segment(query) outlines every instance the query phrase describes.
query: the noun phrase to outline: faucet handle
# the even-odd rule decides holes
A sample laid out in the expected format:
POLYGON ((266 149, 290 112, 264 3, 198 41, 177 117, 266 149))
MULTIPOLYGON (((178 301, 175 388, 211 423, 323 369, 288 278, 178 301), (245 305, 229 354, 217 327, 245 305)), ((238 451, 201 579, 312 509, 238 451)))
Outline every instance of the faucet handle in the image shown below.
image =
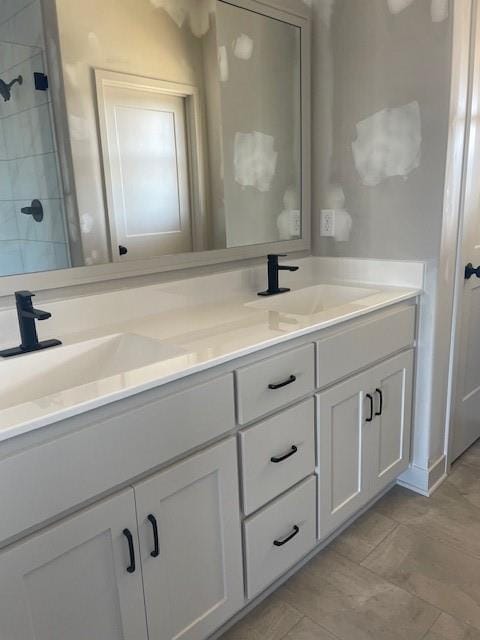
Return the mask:
POLYGON ((20 291, 16 291, 15 293, 15 297, 17 305, 17 306, 21 306, 22 308, 27 305, 32 305, 31 298, 35 296, 35 294, 27 290, 22 290, 20 291))

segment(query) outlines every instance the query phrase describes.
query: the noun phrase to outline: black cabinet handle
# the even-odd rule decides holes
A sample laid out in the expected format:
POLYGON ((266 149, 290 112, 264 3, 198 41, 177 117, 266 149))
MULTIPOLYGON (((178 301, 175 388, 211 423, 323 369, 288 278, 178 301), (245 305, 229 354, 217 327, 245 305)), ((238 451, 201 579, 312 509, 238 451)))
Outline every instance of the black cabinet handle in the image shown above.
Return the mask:
POLYGON ((296 377, 294 374, 290 375, 288 379, 282 382, 274 384, 269 384, 268 387, 269 389, 274 390, 279 389, 295 382, 297 378, 296 377))
POLYGON ((464 276, 467 280, 471 278, 474 274, 477 278, 480 278, 480 266, 479 266, 475 268, 472 263, 468 263, 465 268, 465 272, 464 276))
POLYGON ((148 521, 151 523, 153 532, 154 544, 154 550, 150 553, 151 557, 155 558, 159 556, 159 543, 158 526, 156 518, 152 513, 147 516, 148 521))
POLYGON ((369 401, 370 411, 370 415, 367 419, 366 417, 366 422, 372 422, 374 415, 374 405, 373 396, 367 392, 366 397, 369 401))
POLYGON ((381 416, 383 412, 383 393, 381 389, 377 388, 375 391, 379 396, 379 400, 380 400, 379 404, 379 408, 377 412, 375 412, 375 416, 381 416))
POLYGON ((276 457, 271 457, 271 462, 275 463, 279 463, 287 459, 293 455, 298 451, 298 448, 294 445, 292 445, 291 449, 286 453, 280 456, 276 457))
POLYGON ((136 568, 134 547, 133 538, 132 534, 129 529, 125 528, 122 532, 126 539, 127 539, 129 551, 130 559, 130 564, 126 569, 128 573, 134 573, 136 568))
POLYGON ((122 256, 127 254, 128 252, 128 251, 127 247, 121 245, 120 244, 118 248, 119 250, 119 255, 122 256))
POLYGON ((274 546, 280 547, 284 545, 294 538, 299 532, 300 530, 298 526, 294 525, 292 532, 286 537, 280 540, 274 540, 273 545, 274 543, 274 546))

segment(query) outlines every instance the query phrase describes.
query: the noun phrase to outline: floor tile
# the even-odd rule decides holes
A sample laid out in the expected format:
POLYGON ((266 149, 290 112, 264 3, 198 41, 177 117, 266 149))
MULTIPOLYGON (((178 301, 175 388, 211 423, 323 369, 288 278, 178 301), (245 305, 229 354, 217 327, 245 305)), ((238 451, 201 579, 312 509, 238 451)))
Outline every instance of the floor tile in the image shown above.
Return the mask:
POLYGON ((395 487, 375 506, 375 510, 390 518, 410 527, 418 533, 437 539, 459 550, 480 558, 480 508, 476 507, 468 496, 462 495, 461 491, 454 483, 444 482, 436 492, 429 498, 424 497, 400 487, 395 487))
POLYGON ((462 464, 466 464, 474 466, 480 469, 480 440, 478 440, 462 455, 461 460, 462 464))
POLYGON ((279 591, 281 598, 286 601, 341 640, 421 640, 439 615, 438 610, 385 580, 381 577, 332 551, 326 549, 287 582, 279 591))
POLYGON ((464 499, 466 500, 476 507, 480 509, 480 470, 472 466, 461 463, 456 463, 452 468, 451 474, 447 477, 447 482, 454 486, 464 499))
POLYGON ((327 631, 315 623, 306 616, 285 636, 285 640, 337 640, 337 638, 327 631))
POLYGON ((444 611, 480 629, 480 560, 467 555, 439 541, 423 535, 409 527, 401 526, 396 529, 369 555, 362 565, 395 584, 444 611))
POLYGON ((243 619, 222 636, 222 640, 279 640, 285 636, 300 620, 302 616, 297 610, 282 600, 275 592, 273 595, 269 597, 243 619))
POLYGON ((338 553, 356 562, 360 562, 365 559, 370 552, 399 524, 395 521, 374 510, 369 510, 351 526, 344 531, 329 547, 338 553))
POLYGON ((442 613, 431 629, 424 638, 424 640, 480 640, 480 631, 459 621, 448 614, 442 613))

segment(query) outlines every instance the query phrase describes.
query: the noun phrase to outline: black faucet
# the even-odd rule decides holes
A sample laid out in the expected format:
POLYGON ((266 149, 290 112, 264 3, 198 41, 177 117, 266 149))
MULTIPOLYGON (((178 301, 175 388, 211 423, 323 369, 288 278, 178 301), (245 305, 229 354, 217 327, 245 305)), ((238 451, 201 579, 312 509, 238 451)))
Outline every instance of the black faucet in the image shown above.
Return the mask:
POLYGON ((18 320, 21 339, 21 344, 17 347, 12 348, 0 351, 0 357, 9 357, 40 350, 62 344, 59 340, 53 339, 39 342, 35 322, 37 320, 46 320, 52 316, 49 312, 42 311, 34 308, 32 302, 32 297, 35 295, 29 291, 17 291, 15 295, 18 320))
POLYGON ((268 286, 267 290, 258 293, 259 296, 269 296, 287 292, 291 290, 288 288, 283 288, 279 287, 279 277, 278 272, 281 270, 292 271, 296 271, 300 268, 296 266, 279 265, 278 262, 279 257, 286 257, 286 254, 270 254, 267 256, 268 262, 268 286))

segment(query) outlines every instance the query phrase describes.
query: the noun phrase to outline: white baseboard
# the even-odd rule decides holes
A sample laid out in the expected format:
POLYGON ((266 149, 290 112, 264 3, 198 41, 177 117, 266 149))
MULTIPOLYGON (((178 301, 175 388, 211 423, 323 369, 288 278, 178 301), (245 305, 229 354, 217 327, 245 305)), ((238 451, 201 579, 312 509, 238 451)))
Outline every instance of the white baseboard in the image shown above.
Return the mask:
POLYGON ((418 493, 428 497, 439 487, 446 477, 446 457, 444 453, 427 469, 419 467, 413 464, 401 475, 397 481, 398 484, 418 493))

